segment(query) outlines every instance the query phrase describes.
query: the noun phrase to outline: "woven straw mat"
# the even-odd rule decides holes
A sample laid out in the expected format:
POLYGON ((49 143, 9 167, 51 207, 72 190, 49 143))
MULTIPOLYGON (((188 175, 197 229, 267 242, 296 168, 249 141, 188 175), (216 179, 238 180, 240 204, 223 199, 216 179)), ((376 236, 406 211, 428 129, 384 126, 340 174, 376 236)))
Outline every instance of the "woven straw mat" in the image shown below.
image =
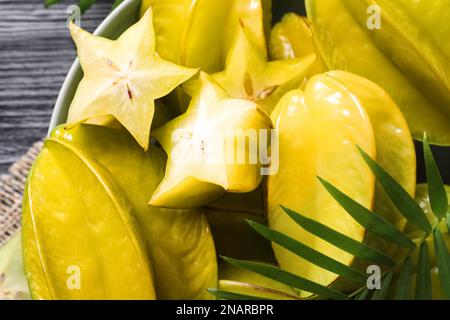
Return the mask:
POLYGON ((22 198, 25 182, 29 171, 34 160, 42 148, 43 144, 42 142, 37 142, 30 148, 24 156, 23 156, 9 168, 8 173, 0 176, 0 247, 15 234, 16 230, 20 227, 21 215, 22 198))

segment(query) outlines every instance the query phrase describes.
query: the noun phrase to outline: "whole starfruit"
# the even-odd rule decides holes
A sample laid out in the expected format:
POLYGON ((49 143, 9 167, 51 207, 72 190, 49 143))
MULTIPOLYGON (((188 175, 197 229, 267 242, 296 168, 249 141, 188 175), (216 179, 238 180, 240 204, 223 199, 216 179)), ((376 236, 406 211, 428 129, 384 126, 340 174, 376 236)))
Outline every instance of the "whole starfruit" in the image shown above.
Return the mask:
POLYGON ((425 131, 431 143, 450 146, 450 27, 449 20, 450 2, 446 0, 438 0, 434 1, 422 0, 411 1, 407 0, 392 1, 386 0, 306 0, 308 16, 312 23, 315 41, 324 60, 329 68, 349 71, 365 77, 377 83, 391 95, 404 114, 414 137, 421 140, 425 131))
POLYGON ((162 146, 168 155, 165 176, 151 197, 149 204, 153 206, 172 208, 195 208, 206 204, 222 195, 227 191, 235 193, 246 193, 254 190, 259 186, 263 176, 265 157, 269 142, 272 125, 270 118, 256 103, 242 99, 231 99, 220 85, 210 76, 205 73, 201 72, 198 86, 186 113, 172 120, 152 133, 162 146))
MULTIPOLYGON (((372 126, 369 117, 358 100, 336 80, 319 74, 310 80, 304 91, 295 89, 283 97, 276 109, 278 114, 274 123, 279 133, 279 171, 274 175, 268 176, 266 184, 268 220, 271 228, 289 236, 318 251, 349 266, 354 260, 353 256, 312 235, 300 227, 283 211, 282 206, 300 213, 358 241, 363 241, 366 230, 354 220, 328 193, 316 177, 320 177, 328 181, 366 207, 371 207, 374 195, 374 177, 359 154, 356 145, 358 145, 371 155, 375 156, 375 140, 372 126)), ((323 285, 328 286, 337 279, 336 275, 304 260, 280 246, 273 244, 276 259, 281 268, 323 285)), ((300 296, 309 296, 307 292, 302 292, 300 296)))
POLYGON ((321 58, 314 40, 310 23, 307 18, 298 15, 294 13, 288 13, 283 16, 282 20, 273 27, 271 34, 269 46, 269 55, 272 60, 284 60, 298 58, 305 56, 312 53, 316 54, 317 58, 307 75, 308 78, 327 71, 325 64, 321 58))
MULTIPOLYGON (((308 83, 304 91, 298 90, 292 91, 284 97, 271 115, 280 136, 280 170, 276 175, 268 176, 267 183, 268 217, 270 226, 293 237, 323 253, 345 264, 359 266, 354 262, 352 257, 305 232, 289 219, 278 205, 282 205, 327 225, 359 241, 370 242, 375 247, 385 252, 389 248, 386 243, 374 239, 352 218, 343 209, 329 194, 317 177, 325 179, 366 207, 372 209, 400 229, 405 227, 406 221, 397 211, 379 185, 374 186, 373 175, 368 169, 357 149, 357 145, 366 150, 413 196, 415 188, 416 172, 414 146, 407 124, 400 111, 392 99, 376 84, 362 77, 343 71, 331 71, 314 77, 308 83)), ((329 285, 335 281, 337 276, 296 257, 278 246, 273 246, 278 263, 284 268, 325 285, 329 285)))
MULTIPOLYGON (((49 140, 56 144, 68 145, 71 149, 85 153, 91 162, 104 169, 104 175, 96 172, 100 180, 105 175, 110 176, 116 188, 129 204, 130 213, 137 221, 138 229, 143 233, 145 254, 152 262, 156 295, 157 299, 202 299, 211 297, 204 288, 216 287, 217 269, 214 246, 207 221, 200 209, 186 210, 168 210, 146 206, 148 194, 152 192, 162 178, 166 159, 164 153, 156 147, 145 153, 127 132, 120 130, 89 125, 81 125, 69 130, 59 127, 54 130, 49 140)), ((40 197, 47 198, 47 204, 52 204, 55 200, 48 197, 48 192, 41 191, 40 197)), ((42 176, 49 176, 48 172, 37 167, 32 171, 42 176)), ((81 174, 74 172, 73 184, 79 182, 81 174)), ((91 187, 81 190, 80 196, 83 200, 91 187)), ((94 210, 98 210, 96 201, 92 206, 94 210)), ((118 196, 115 192, 110 194, 113 199, 118 196)), ((93 266, 99 267, 98 263, 93 262, 93 266)), ((65 232, 66 228, 62 227, 60 232, 65 232)), ((64 205, 59 210, 67 210, 64 205)), ((65 165, 72 167, 72 162, 65 165)), ((111 234, 111 241, 116 237, 111 234)), ((127 267, 131 264, 123 262, 127 267)), ((49 208, 48 212, 55 214, 49 208)), ((45 253, 51 256, 52 252, 45 253)), ((30 261, 36 258, 31 256, 30 261)), ((33 189, 36 194, 38 190, 33 189)))
POLYGON ((269 33, 271 20, 271 0, 230 0, 222 1, 200 0, 144 0, 141 7, 141 15, 151 6, 155 14, 154 26, 157 35, 156 42, 158 53, 165 59, 185 66, 198 67, 209 73, 221 71, 224 67, 225 59, 234 39, 236 29, 241 24, 246 25, 253 41, 261 53, 267 56, 265 35, 269 33))
POLYGON ((25 190, 23 206, 23 243, 25 270, 33 299, 155 299, 152 270, 143 239, 133 215, 133 210, 125 194, 114 181, 110 173, 100 164, 84 152, 66 143, 52 139, 47 139, 44 148, 33 165, 25 190))
POLYGON ((85 150, 107 168, 112 174, 116 182, 124 191, 135 210, 134 213, 142 230, 147 243, 147 248, 154 271, 155 288, 158 299, 199 299, 212 298, 204 288, 216 287, 217 277, 217 268, 214 245, 207 220, 201 208, 176 210, 152 207, 147 205, 148 197, 155 189, 163 177, 166 157, 161 149, 154 147, 148 152, 143 152, 127 133, 122 130, 112 130, 100 128, 96 126, 80 126, 71 130, 64 130, 60 128, 54 131, 52 137, 64 140, 80 149, 85 150))

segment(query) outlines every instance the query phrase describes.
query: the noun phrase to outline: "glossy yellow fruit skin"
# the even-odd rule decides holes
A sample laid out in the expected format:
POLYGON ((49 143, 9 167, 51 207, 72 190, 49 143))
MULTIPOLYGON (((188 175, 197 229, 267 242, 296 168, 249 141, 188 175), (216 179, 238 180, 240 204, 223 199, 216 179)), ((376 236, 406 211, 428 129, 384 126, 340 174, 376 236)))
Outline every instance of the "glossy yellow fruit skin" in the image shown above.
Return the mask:
POLYGON ((25 270, 33 299, 155 299, 151 267, 140 232, 132 214, 132 209, 125 195, 115 183, 104 167, 84 153, 54 139, 48 139, 45 146, 33 166, 26 186, 23 207, 23 243, 25 270))
POLYGON ((327 1, 307 0, 308 17, 312 22, 315 39, 322 57, 329 68, 349 71, 365 77, 375 82, 387 91, 401 109, 415 138, 421 140, 425 131, 433 144, 450 145, 450 91, 449 78, 450 70, 448 42, 450 32, 448 23, 442 22, 448 20, 449 5, 448 1, 404 1, 364 0, 333 0, 327 1), (380 8, 381 29, 367 28, 367 22, 371 15, 367 13, 369 6, 374 4, 380 8))
POLYGON ((162 179, 166 158, 163 151, 153 145, 149 152, 143 152, 127 133, 122 130, 118 130, 85 125, 67 131, 60 127, 53 132, 52 137, 70 144, 77 148, 85 151, 107 168, 126 195, 134 209, 134 213, 146 240, 148 253, 153 265, 156 295, 158 299, 209 299, 213 297, 204 289, 217 286, 217 267, 215 249, 209 226, 205 216, 201 209, 183 210, 166 209, 153 207, 147 205, 148 198, 162 179))
POLYGON ((252 38, 262 54, 267 55, 265 34, 270 27, 271 17, 271 0, 232 0, 222 1, 200 0, 146 0, 142 2, 141 15, 151 5, 155 15, 155 30, 157 35, 156 42, 158 52, 164 59, 187 66, 198 67, 209 73, 217 72, 223 69, 226 56, 234 39, 236 29, 242 23, 248 28, 252 38))
POLYGON ((324 62, 321 57, 314 41, 313 35, 309 21, 304 17, 302 17, 294 13, 288 13, 283 16, 282 20, 273 27, 271 34, 269 46, 269 55, 272 60, 285 60, 303 57, 312 53, 316 54, 317 58, 307 76, 308 78, 317 74, 323 73, 328 70, 324 62))
POLYGON ((252 260, 275 263, 275 259, 273 253, 270 242, 259 234, 248 225, 247 220, 251 220, 264 225, 268 224, 263 216, 248 213, 208 208, 204 208, 205 212, 210 225, 214 240, 216 249, 218 255, 237 259, 252 260))
MULTIPOLYGON (((325 75, 312 77, 304 91, 296 90, 289 93, 280 102, 281 106, 275 125, 279 132, 279 172, 267 178, 267 197, 269 226, 349 266, 353 262, 354 257, 306 232, 288 217, 280 207, 282 205, 330 227, 358 241, 363 241, 366 232, 328 193, 318 180, 317 175, 328 181, 367 208, 371 208, 374 196, 374 177, 357 150, 357 144, 371 156, 375 158, 375 138, 370 120, 361 103, 337 81, 325 75)), ((273 245, 276 258, 280 266, 284 269, 326 286, 336 280, 337 276, 314 265, 298 257, 277 245, 273 245)))
POLYGON ((300 299, 297 293, 290 287, 245 269, 236 267, 227 263, 224 263, 219 266, 219 289, 230 292, 275 300, 296 300, 300 299))
MULTIPOLYGON (((380 87, 371 81, 351 73, 343 71, 330 71, 325 74, 345 86, 346 90, 357 97, 368 115, 374 130, 376 145, 376 160, 391 176, 395 178, 410 195, 414 196, 416 184, 416 158, 414 145, 412 137, 406 121, 399 108, 386 92, 380 87)), ((374 211, 388 220, 395 226, 401 230, 405 227, 406 220, 396 209, 380 185, 376 184, 374 211)))

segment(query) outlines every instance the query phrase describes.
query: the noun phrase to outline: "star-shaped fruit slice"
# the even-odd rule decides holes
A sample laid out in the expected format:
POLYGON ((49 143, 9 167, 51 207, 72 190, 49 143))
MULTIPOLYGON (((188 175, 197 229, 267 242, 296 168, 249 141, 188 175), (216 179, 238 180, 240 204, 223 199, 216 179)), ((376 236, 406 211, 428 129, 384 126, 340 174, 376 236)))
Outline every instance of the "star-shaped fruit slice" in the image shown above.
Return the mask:
POLYGON ((214 74, 213 77, 226 91, 231 97, 245 99, 257 102, 265 111, 271 112, 279 100, 284 94, 293 89, 298 88, 303 81, 316 60, 317 56, 313 53, 301 58, 287 60, 269 61, 252 43, 247 35, 245 26, 241 25, 234 43, 230 50, 227 58, 225 70, 219 73, 214 74))
POLYGON ((150 8, 141 19, 127 30, 116 40, 112 40, 92 35, 71 23, 70 30, 76 46, 81 66, 84 72, 84 76, 78 87, 69 111, 67 127, 72 127, 82 122, 112 116, 126 128, 144 149, 148 149, 150 130, 154 114, 154 100, 166 95, 179 85, 194 75, 198 70, 183 67, 161 59, 155 51, 155 37, 152 20, 152 12, 150 8))
POLYGON ((174 119, 155 131, 152 135, 158 140, 165 150, 168 156, 165 176, 150 200, 150 205, 159 207, 186 208, 201 206, 227 191, 239 193, 249 192, 255 189, 261 182, 261 163, 259 153, 266 145, 261 144, 260 134, 264 135, 272 126, 269 116, 252 101, 229 98, 226 92, 208 75, 202 72, 199 79, 199 84, 186 113, 174 119))

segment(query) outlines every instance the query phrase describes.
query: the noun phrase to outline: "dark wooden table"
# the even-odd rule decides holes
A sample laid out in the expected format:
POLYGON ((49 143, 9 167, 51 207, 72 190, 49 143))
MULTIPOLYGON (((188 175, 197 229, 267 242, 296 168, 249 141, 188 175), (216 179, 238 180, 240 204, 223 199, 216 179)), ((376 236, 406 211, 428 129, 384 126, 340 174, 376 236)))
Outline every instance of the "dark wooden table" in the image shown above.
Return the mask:
MULTIPOLYGON (((63 80, 75 56, 75 51, 66 27, 67 7, 76 1, 65 1, 48 9, 44 9, 44 0, 0 0, 0 174, 5 172, 9 166, 35 142, 45 136, 53 107, 55 101, 63 80)), ((92 31, 110 11, 112 1, 99 0, 97 5, 88 10, 81 20, 82 27, 92 31)))

